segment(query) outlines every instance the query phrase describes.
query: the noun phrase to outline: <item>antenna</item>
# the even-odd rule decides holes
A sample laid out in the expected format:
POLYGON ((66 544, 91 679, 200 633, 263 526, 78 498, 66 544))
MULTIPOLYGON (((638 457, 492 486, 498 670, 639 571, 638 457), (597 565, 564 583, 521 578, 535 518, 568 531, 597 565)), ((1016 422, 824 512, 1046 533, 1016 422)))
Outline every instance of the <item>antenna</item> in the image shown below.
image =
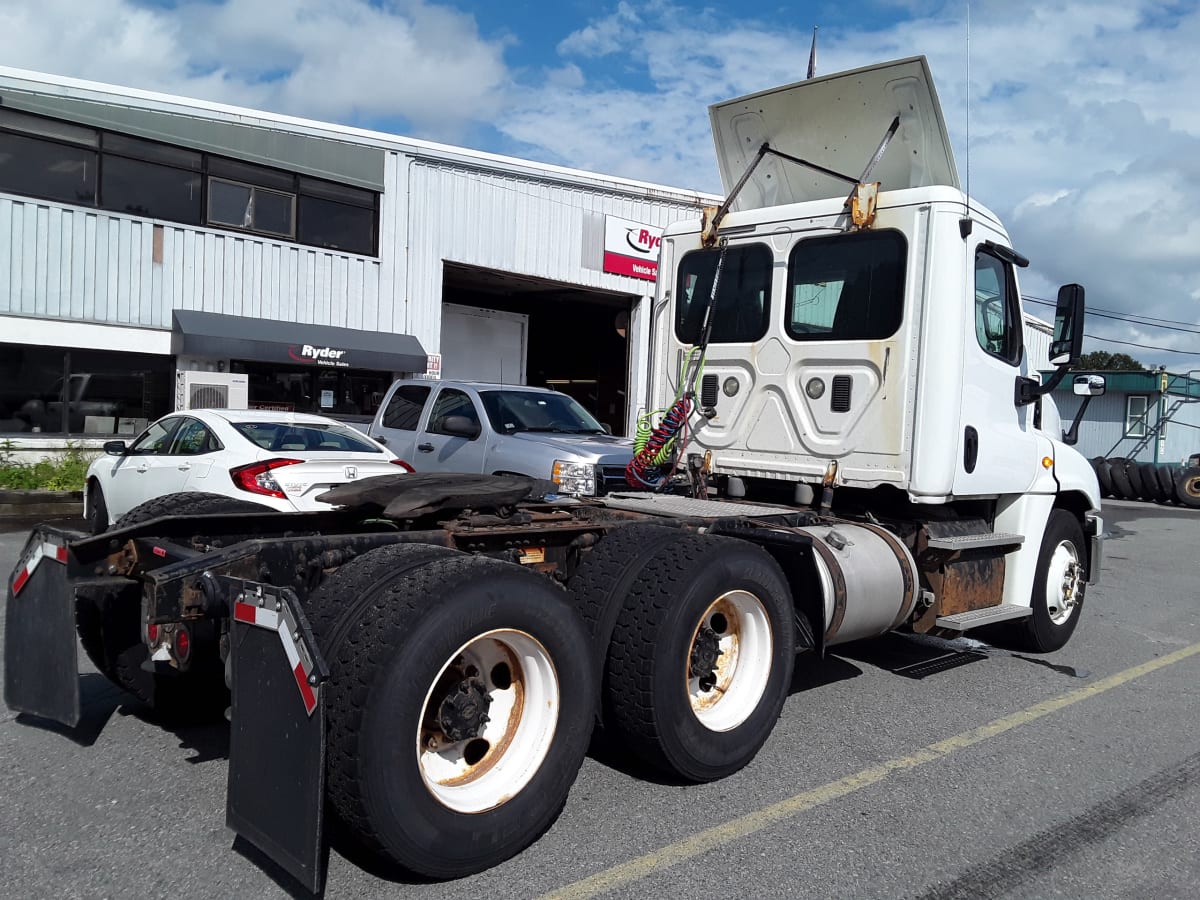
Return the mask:
POLYGON ((966 26, 965 43, 966 47, 965 116, 966 145, 965 150, 965 184, 966 204, 963 218, 959 222, 960 234, 964 240, 972 233, 972 221, 970 217, 970 0, 966 0, 966 26))

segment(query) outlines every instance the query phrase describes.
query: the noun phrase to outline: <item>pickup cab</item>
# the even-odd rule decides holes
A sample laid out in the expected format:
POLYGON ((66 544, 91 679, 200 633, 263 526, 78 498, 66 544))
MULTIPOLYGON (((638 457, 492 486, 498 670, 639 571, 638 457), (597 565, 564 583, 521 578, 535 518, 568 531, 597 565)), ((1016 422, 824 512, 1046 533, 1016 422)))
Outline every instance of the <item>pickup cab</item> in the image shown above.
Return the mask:
POLYGON ((369 428, 369 435, 409 462, 417 472, 448 472, 521 475, 551 480, 559 484, 563 494, 592 496, 627 488, 624 472, 633 454, 633 440, 612 435, 570 396, 550 389, 486 383, 408 379, 393 383, 369 428))

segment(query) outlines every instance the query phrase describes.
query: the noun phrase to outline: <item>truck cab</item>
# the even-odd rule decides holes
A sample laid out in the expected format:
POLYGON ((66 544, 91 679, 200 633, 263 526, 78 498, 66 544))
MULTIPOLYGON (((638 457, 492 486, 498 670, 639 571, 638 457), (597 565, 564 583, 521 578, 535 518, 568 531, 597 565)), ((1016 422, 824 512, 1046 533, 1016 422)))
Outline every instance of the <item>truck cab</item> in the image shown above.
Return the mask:
MULTIPOLYGON (((1052 507, 1072 510, 1086 534, 1098 536, 1099 487, 1088 463, 1062 440, 1058 420, 1025 351, 1018 273, 1026 264, 996 215, 963 191, 925 58, 912 58, 791 85, 712 106, 710 116, 728 200, 719 211, 666 229, 661 248, 660 279, 654 310, 650 408, 663 409, 691 388, 696 396, 684 453, 700 458, 719 490, 750 499, 805 497, 828 488, 878 516, 884 508, 919 526, 927 519, 980 518, 990 531, 1015 534, 1036 551, 1052 507), (702 342, 702 371, 690 362, 702 342)), ((1082 336, 1082 287, 1063 288, 1054 353, 1065 364, 1082 336)), ((1038 554, 1010 550, 1003 602, 1028 605, 1038 554)))

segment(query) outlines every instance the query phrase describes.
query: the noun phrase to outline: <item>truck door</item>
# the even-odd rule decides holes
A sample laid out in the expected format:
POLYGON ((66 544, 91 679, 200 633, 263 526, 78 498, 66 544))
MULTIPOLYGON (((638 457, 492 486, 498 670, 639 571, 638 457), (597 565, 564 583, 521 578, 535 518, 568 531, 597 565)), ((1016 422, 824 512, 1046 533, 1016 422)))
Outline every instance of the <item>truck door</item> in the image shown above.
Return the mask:
POLYGON ((397 456, 419 470, 416 448, 419 427, 423 413, 432 392, 432 384, 408 384, 400 383, 395 385, 382 407, 381 414, 370 430, 370 436, 379 439, 397 456))
POLYGON ((416 458, 411 461, 417 471, 436 471, 470 473, 483 472, 487 437, 482 428, 481 414, 470 395, 460 389, 443 387, 438 391, 426 421, 425 430, 419 435, 416 458), (480 430, 474 438, 451 434, 446 429, 446 420, 452 416, 460 416, 471 420, 480 430))
MULTIPOLYGON (((968 247, 968 272, 974 271, 973 308, 965 318, 966 326, 958 463, 952 490, 956 496, 1023 493, 1032 485, 1040 463, 1040 446, 1033 424, 1033 406, 1016 406, 1015 386, 1018 376, 1030 374, 1023 344, 1023 322, 1015 273, 1011 262, 1002 259, 989 244, 987 230, 976 223, 977 244, 968 247)), ((995 242, 1008 244, 1002 235, 996 234, 995 242)))

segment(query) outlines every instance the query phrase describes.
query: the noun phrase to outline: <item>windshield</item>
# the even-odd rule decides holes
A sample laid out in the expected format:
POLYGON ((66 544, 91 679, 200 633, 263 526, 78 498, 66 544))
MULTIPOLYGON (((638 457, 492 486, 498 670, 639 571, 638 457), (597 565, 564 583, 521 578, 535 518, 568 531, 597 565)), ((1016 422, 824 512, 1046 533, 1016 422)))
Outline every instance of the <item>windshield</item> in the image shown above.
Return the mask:
POLYGON ((260 448, 272 451, 303 451, 321 453, 382 453, 383 451, 354 429, 339 424, 270 422, 241 422, 232 424, 239 434, 260 448))
POLYGON ((599 423, 575 400, 564 394, 514 390, 480 391, 481 399, 491 424, 496 431, 509 434, 524 431, 575 434, 601 434, 606 433, 599 423))

